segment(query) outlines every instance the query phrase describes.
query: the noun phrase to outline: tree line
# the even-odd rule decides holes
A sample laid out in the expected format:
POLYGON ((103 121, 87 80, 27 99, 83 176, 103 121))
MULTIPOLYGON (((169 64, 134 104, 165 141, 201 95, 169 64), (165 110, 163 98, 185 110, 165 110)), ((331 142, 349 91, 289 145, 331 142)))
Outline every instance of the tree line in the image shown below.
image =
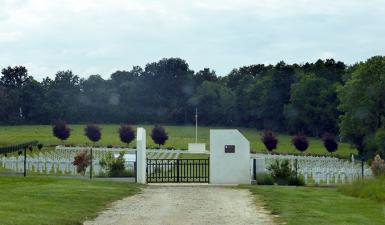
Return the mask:
POLYGON ((253 127, 259 129, 270 129, 278 132, 301 133, 313 136, 321 136, 326 132, 338 135, 342 138, 350 141, 360 149, 364 148, 365 142, 374 142, 380 139, 384 129, 385 69, 385 57, 375 56, 366 61, 350 65, 331 59, 321 60, 300 64, 288 64, 282 61, 274 65, 256 64, 233 69, 227 76, 218 76, 215 71, 208 68, 195 72, 190 69, 187 62, 179 58, 167 58, 147 64, 144 68, 135 65, 131 70, 114 72, 107 80, 98 75, 92 75, 87 78, 81 78, 70 71, 58 71, 53 78, 47 77, 40 82, 28 75, 27 68, 21 66, 2 68, 0 82, 0 124, 51 124, 55 121, 62 120, 68 123, 117 123, 136 124, 140 123, 153 124, 190 124, 194 122, 193 117, 195 108, 198 108, 200 125, 253 127))

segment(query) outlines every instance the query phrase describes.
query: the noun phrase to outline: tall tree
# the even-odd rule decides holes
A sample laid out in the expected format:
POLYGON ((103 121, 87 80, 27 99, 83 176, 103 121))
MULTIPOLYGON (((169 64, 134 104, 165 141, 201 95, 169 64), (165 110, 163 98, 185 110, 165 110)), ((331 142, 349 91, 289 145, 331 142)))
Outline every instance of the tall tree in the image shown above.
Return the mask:
POLYGON ((360 155, 364 158, 371 157, 371 153, 365 149, 364 140, 371 135, 372 135, 380 128, 385 128, 385 57, 381 56, 376 56, 369 59, 364 63, 358 65, 352 74, 350 79, 342 86, 338 89, 340 102, 339 108, 342 112, 340 127, 341 134, 344 139, 350 141, 358 150, 360 155))
POLYGON ((143 78, 147 88, 145 89, 150 99, 146 102, 150 103, 153 107, 155 114, 153 114, 158 120, 160 122, 183 123, 188 119, 187 109, 185 104, 192 95, 194 90, 193 71, 189 69, 189 65, 184 60, 177 58, 169 58, 167 59, 163 59, 157 62, 151 63, 146 65, 145 70, 143 74, 143 78))
POLYGON ((290 101, 285 107, 285 115, 288 125, 288 130, 294 133, 302 131, 313 136, 319 136, 326 132, 336 133, 338 130, 338 123, 337 100, 336 85, 321 77, 318 77, 313 74, 304 74, 300 80, 292 85, 290 101))
POLYGON ((197 91, 195 95, 190 98, 189 103, 192 108, 198 107, 200 116, 200 123, 206 124, 225 125, 232 125, 234 117, 235 111, 235 96, 233 92, 228 88, 217 83, 206 81, 199 86, 197 91))
POLYGON ((28 70, 23 66, 17 66, 13 67, 7 67, 2 70, 2 75, 0 78, 0 86, 4 87, 3 91, 5 92, 8 99, 8 101, 6 101, 7 105, 3 105, 3 107, 7 108, 7 112, 6 119, 8 122, 19 123, 23 121, 24 117, 24 103, 22 98, 23 92, 23 88, 25 84, 32 80, 32 77, 28 76, 28 70))

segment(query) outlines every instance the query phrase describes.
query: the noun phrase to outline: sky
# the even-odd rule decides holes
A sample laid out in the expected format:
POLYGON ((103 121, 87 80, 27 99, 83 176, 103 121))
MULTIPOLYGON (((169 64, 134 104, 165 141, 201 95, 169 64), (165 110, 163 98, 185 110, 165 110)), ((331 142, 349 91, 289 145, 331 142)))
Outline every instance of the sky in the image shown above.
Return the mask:
POLYGON ((38 80, 48 76, 53 77, 58 70, 70 70, 82 77, 87 77, 92 74, 99 74, 108 79, 115 70, 129 70, 136 65, 144 67, 147 63, 170 57, 178 57, 186 60, 192 70, 197 71, 207 67, 216 71, 218 75, 226 75, 234 68, 258 63, 275 64, 282 60, 288 63, 303 63, 320 59, 333 58, 350 64, 364 60, 375 55, 385 55, 385 0, 198 0, 194 1, 172 0, 0 0, 0 67, 22 65, 26 66, 30 74, 38 80))

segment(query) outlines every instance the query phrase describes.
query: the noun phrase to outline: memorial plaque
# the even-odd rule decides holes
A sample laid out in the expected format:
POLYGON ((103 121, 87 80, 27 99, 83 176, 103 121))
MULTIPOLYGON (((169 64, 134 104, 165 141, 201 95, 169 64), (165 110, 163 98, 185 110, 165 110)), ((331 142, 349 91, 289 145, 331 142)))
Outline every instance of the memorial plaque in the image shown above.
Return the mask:
POLYGON ((225 145, 225 153, 235 153, 235 145, 225 145))

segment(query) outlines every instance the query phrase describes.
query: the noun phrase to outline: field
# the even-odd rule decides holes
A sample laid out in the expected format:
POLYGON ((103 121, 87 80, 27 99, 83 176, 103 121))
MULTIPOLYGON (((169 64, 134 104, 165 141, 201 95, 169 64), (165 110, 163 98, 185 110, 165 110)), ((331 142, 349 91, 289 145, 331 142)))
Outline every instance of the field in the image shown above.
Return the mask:
MULTIPOLYGON (((24 126, 0 126, 0 146, 5 146, 35 140, 43 143, 46 145, 54 145, 62 143, 59 140, 52 136, 52 127, 48 125, 26 125, 24 126)), ((166 143, 164 147, 180 149, 187 149, 187 144, 195 142, 195 126, 164 126, 169 135, 169 139, 166 143)), ((105 124, 100 126, 102 129, 102 139, 96 144, 102 146, 112 145, 125 146, 119 139, 118 134, 119 125, 109 125, 105 124)), ((252 152, 266 152, 263 143, 260 142, 261 133, 255 129, 245 128, 236 128, 242 132, 251 143, 252 152)), ((83 144, 83 145, 91 143, 84 135, 84 125, 69 125, 72 130, 70 138, 63 143, 66 144, 83 144)), ((282 153, 299 153, 292 145, 290 136, 283 134, 278 134, 279 142, 277 152, 282 153)), ((309 154, 328 154, 324 148, 321 140, 316 138, 309 138, 310 146, 306 153, 309 154)), ((198 142, 206 143, 207 148, 209 148, 209 129, 215 127, 199 127, 198 134, 198 142)), ((348 143, 340 143, 338 151, 334 154, 347 157, 356 152, 348 143)), ((148 135, 147 147, 158 147, 148 135)), ((149 135, 153 126, 144 125, 140 125, 146 129, 147 133, 149 135)), ((135 146, 134 142, 129 145, 131 146, 135 146)), ((136 128, 138 126, 132 126, 136 128)))
POLYGON ((268 208, 275 214, 279 215, 280 222, 284 222, 288 225, 301 225, 305 224, 320 225, 371 225, 384 224, 385 218, 385 204, 371 200, 351 197, 338 192, 336 188, 297 187, 281 186, 253 186, 249 185, 243 187, 249 188, 251 192, 255 194, 257 199, 263 200, 268 208))
POLYGON ((16 177, 0 177, 0 212, 1 224, 22 224, 26 225, 31 224, 80 224, 87 219, 93 218, 104 208, 110 203, 124 197, 132 195, 140 191, 140 185, 130 183, 105 181, 94 181, 78 179, 43 178, 31 177, 24 178, 16 177))

